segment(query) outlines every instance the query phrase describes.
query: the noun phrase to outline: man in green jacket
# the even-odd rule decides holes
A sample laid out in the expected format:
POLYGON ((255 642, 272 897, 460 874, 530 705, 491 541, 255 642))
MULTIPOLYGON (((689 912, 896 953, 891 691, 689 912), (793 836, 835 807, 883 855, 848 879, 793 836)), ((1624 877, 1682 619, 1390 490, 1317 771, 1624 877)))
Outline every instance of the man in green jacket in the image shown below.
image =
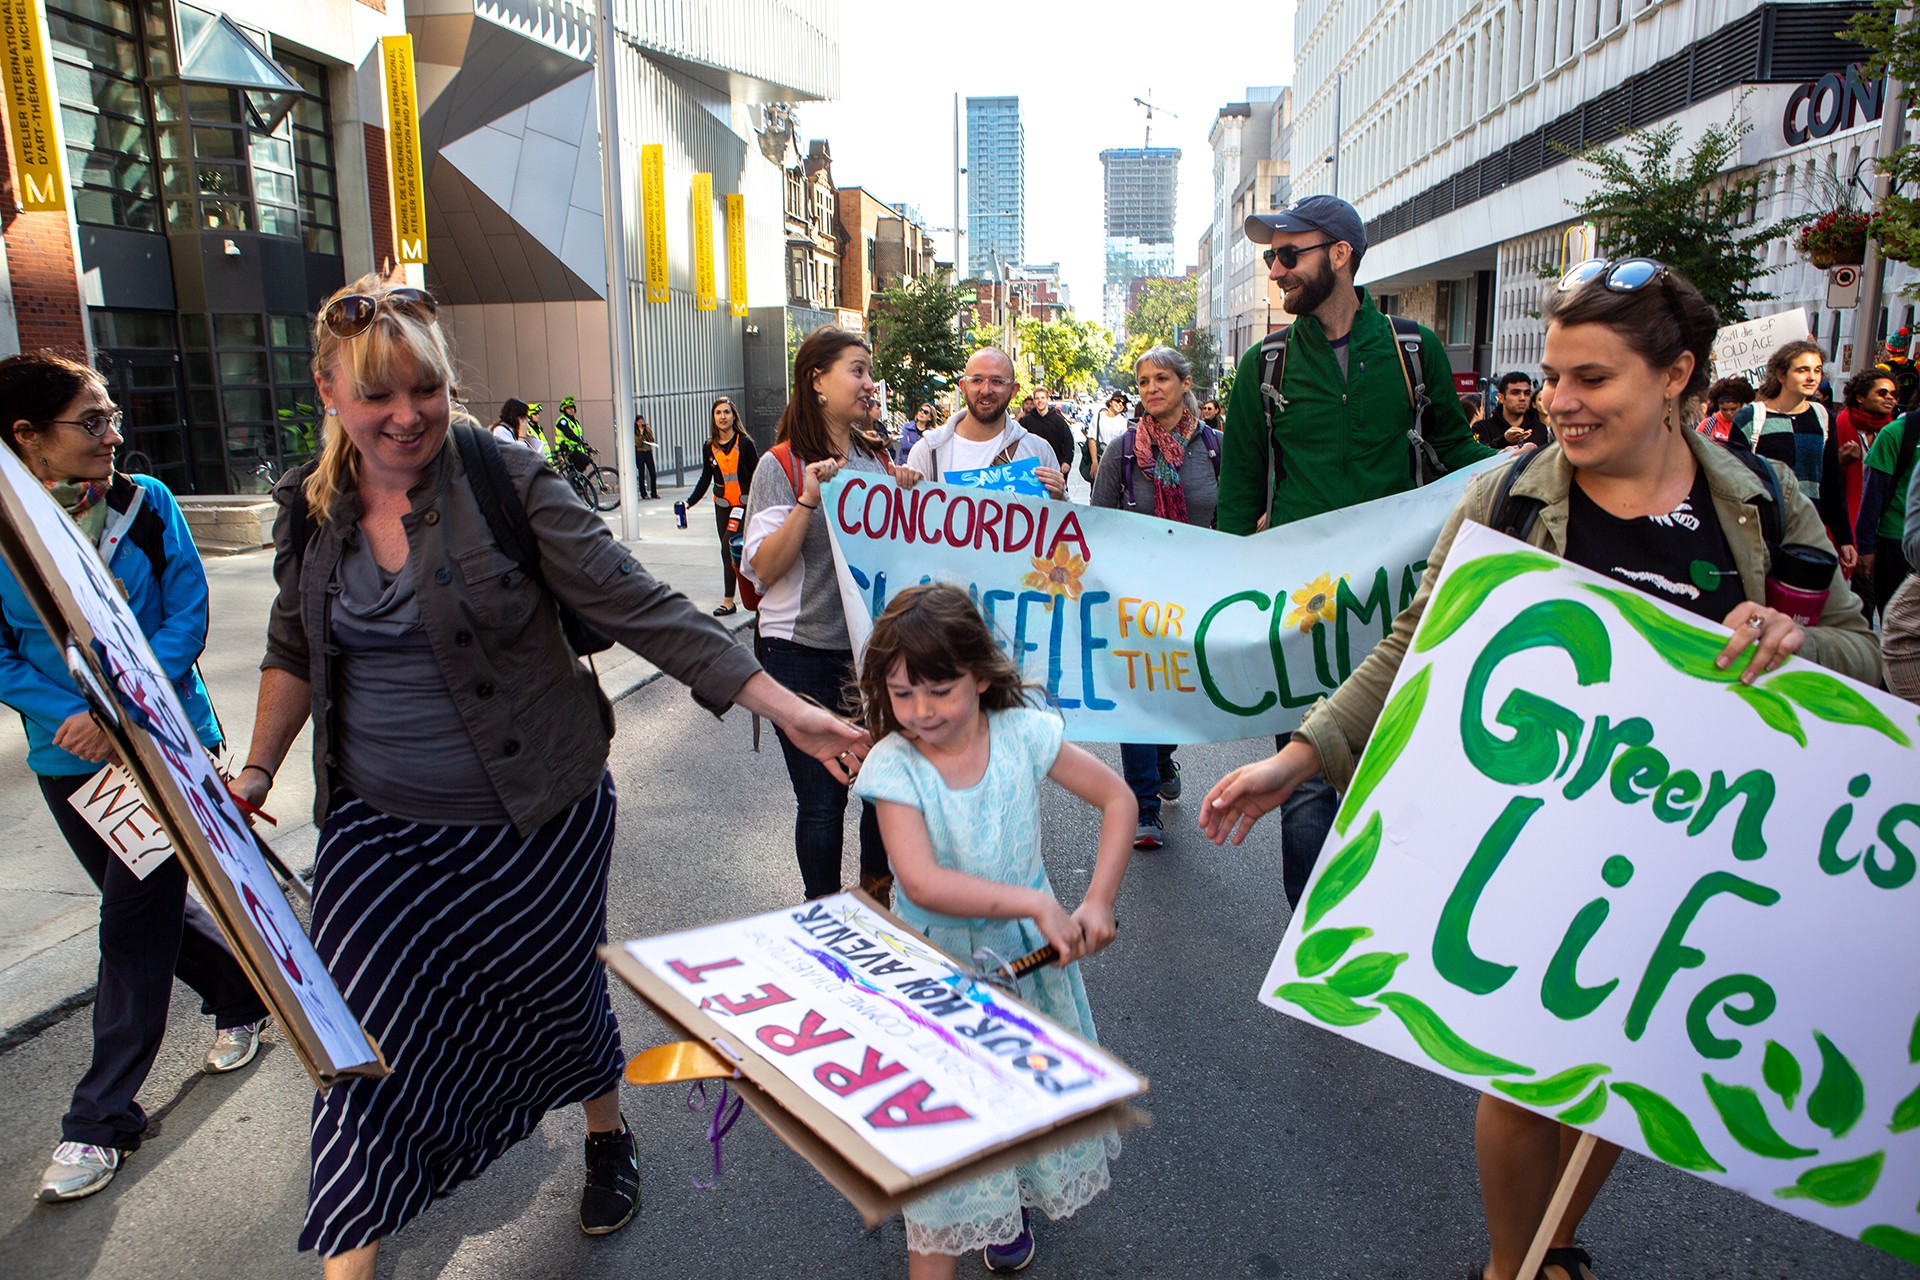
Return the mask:
MULTIPOLYGON (((1250 240, 1268 245, 1264 258, 1294 320, 1283 356, 1274 362, 1275 389, 1265 390, 1267 346, 1250 347, 1239 364, 1227 415, 1237 428, 1222 435, 1217 528, 1242 535, 1415 488, 1413 427, 1414 402, 1391 322, 1353 280, 1368 240, 1354 206, 1333 196, 1316 194, 1278 213, 1250 215, 1243 227, 1250 240)), ((1452 369, 1437 335, 1420 326, 1421 360, 1429 406, 1420 434, 1449 471, 1493 455, 1494 451, 1474 440, 1452 389, 1452 369)), ((1298 788, 1281 809, 1283 884, 1289 903, 1297 906, 1337 808, 1337 796, 1322 779, 1298 788)))

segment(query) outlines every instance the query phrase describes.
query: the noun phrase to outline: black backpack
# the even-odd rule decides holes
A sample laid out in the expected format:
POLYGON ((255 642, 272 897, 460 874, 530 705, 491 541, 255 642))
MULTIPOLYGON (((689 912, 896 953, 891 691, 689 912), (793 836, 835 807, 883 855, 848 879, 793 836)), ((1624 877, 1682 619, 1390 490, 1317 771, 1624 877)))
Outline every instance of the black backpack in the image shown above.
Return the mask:
MULTIPOLYGON (((565 637, 576 656, 588 657, 612 647, 615 642, 549 590, 539 566, 539 559, 527 513, 505 468, 498 442, 487 432, 464 423, 454 423, 449 430, 463 460, 475 500, 499 548, 519 565, 522 571, 552 597, 565 637)), ((303 562, 314 532, 305 492, 305 479, 311 467, 304 467, 292 474, 293 484, 289 510, 296 562, 303 562)))

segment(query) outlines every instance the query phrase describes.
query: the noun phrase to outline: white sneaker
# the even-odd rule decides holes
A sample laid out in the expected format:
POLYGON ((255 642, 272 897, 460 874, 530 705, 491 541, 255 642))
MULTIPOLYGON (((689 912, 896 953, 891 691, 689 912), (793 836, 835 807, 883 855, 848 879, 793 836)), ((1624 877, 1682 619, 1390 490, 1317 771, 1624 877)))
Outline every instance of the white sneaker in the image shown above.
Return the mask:
POLYGON ((113 1148, 63 1141, 54 1150, 51 1162, 43 1174, 36 1198, 44 1202, 68 1201, 85 1197, 104 1189, 113 1178, 121 1162, 121 1152, 113 1148))
POLYGON ((210 1074, 230 1072, 248 1064, 256 1056, 265 1019, 259 1021, 219 1029, 205 1059, 204 1070, 210 1074))

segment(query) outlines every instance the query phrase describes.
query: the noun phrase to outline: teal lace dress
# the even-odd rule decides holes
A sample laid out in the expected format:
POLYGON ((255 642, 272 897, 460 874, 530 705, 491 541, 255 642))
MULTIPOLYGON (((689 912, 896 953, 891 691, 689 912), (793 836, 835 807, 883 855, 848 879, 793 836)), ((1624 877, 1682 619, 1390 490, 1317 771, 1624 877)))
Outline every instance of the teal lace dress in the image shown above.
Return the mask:
MULTIPOLYGON (((1065 730, 1058 716, 1025 708, 989 713, 989 762, 981 782, 964 790, 948 788, 935 766, 899 733, 883 739, 868 756, 852 790, 863 800, 897 802, 921 811, 941 866, 991 881, 1052 891, 1040 853, 1039 789, 1059 753, 1065 730)), ((962 1254, 1010 1240, 1020 1231, 1023 1204, 1056 1219, 1069 1216, 1110 1186, 1108 1159, 1119 1152, 1118 1136, 1108 1135, 1051 1152, 1037 1159, 931 1195, 905 1207, 909 1248, 918 1253, 962 1254)), ((983 946, 1009 961, 1044 945, 1047 940, 1031 919, 963 919, 928 911, 896 889, 895 913, 951 954, 966 962, 983 946)), ((1051 965, 1022 981, 1022 998, 1062 1026, 1093 1042, 1096 1033, 1078 963, 1063 969, 1051 965)))

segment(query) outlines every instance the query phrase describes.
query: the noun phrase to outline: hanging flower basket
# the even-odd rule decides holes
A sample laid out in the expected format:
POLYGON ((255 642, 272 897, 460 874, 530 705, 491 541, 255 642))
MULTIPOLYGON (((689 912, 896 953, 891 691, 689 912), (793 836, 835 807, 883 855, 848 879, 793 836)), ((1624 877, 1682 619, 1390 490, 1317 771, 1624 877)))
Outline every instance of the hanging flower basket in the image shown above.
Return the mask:
POLYGON ((1858 264, 1863 261, 1870 215, 1860 211, 1841 209, 1825 212, 1799 231, 1795 242, 1797 250, 1816 268, 1825 269, 1842 264, 1858 264))

